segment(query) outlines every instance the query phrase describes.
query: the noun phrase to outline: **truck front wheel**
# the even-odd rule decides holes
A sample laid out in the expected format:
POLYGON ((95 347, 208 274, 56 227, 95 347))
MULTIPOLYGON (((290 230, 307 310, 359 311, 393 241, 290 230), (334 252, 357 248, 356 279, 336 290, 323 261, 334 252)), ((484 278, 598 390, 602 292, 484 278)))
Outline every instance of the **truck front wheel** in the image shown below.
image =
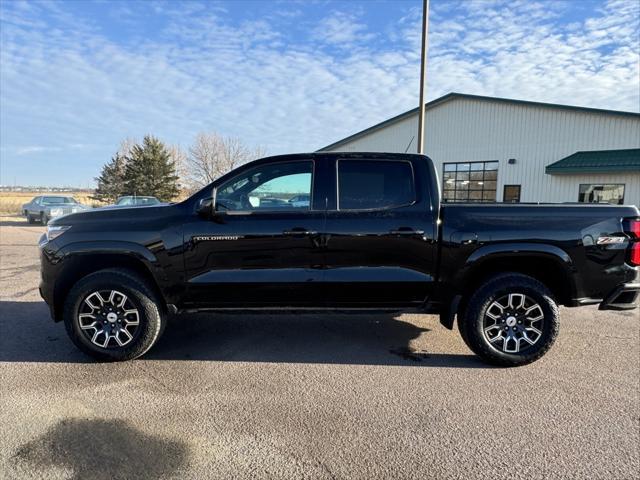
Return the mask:
POLYGON ((506 273, 492 278, 470 297, 465 309, 458 317, 458 325, 463 339, 470 349, 488 363, 501 366, 517 366, 530 363, 542 357, 552 346, 559 332, 558 308, 549 290, 540 281, 525 275, 514 273, 506 273))
POLYGON ((156 343, 164 328, 165 321, 159 308, 158 300, 147 283, 133 272, 117 269, 97 271, 85 277, 76 283, 67 296, 64 307, 64 321, 67 332, 74 344, 85 353, 101 361, 120 361, 133 359, 142 356, 156 343))

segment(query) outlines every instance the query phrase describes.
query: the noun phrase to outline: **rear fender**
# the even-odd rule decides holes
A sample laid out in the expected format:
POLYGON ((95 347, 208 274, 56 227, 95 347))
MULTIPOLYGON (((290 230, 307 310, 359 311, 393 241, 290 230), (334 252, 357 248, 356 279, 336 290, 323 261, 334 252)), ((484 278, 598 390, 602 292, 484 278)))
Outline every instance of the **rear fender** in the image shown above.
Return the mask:
POLYGON ((473 293, 478 285, 484 282, 486 278, 505 271, 513 271, 533 276, 547 285, 561 304, 571 304, 579 287, 575 267, 571 258, 568 253, 557 246, 539 243, 500 243, 481 247, 474 251, 467 259, 464 265, 453 279, 452 283, 457 293, 445 300, 446 310, 445 314, 441 316, 441 324, 450 329, 453 325, 453 318, 467 297, 473 293))

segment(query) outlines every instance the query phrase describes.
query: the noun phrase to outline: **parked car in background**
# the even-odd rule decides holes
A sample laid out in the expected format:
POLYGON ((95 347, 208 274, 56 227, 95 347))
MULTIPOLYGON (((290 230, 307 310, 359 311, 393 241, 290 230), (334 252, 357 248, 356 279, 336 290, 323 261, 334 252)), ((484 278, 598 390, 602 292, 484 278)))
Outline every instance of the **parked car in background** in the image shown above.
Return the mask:
POLYGON ((89 210, 91 207, 80 203, 72 197, 62 196, 43 195, 34 197, 30 202, 22 206, 22 213, 27 219, 29 223, 34 223, 38 221, 44 225, 46 225, 50 219, 64 215, 89 210))
POLYGON ((310 195, 308 194, 299 194, 301 195, 296 195, 288 200, 288 202, 291 206, 296 207, 302 207, 307 208, 310 204, 310 195))
POLYGON ((158 205, 161 203, 156 197, 150 196, 123 196, 118 198, 116 202, 112 207, 126 207, 145 206, 158 205))
POLYGON ((273 208, 278 208, 287 207, 288 205, 286 201, 278 198, 274 198, 268 197, 270 198, 260 198, 258 205, 260 208, 264 208, 268 207, 273 208))

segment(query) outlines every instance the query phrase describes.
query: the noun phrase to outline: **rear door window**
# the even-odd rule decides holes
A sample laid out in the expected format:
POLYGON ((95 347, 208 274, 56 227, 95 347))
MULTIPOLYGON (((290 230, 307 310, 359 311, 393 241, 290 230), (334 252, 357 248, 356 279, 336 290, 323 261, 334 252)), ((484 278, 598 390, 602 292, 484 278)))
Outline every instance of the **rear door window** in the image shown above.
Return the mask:
POLYGON ((337 165, 338 183, 338 210, 373 210, 395 208, 410 205, 416 201, 413 170, 411 163, 407 161, 363 160, 339 160, 337 165))

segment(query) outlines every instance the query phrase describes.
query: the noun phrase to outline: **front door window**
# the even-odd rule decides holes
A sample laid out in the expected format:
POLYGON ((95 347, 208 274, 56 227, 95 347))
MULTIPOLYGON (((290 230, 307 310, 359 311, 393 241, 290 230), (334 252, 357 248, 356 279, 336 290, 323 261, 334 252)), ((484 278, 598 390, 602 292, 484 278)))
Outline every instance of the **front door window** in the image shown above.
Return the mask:
POLYGON ((235 212, 297 211, 302 212, 310 210, 312 185, 313 161, 301 161, 267 165, 255 168, 236 177, 219 187, 216 199, 217 207, 220 211, 235 212))

